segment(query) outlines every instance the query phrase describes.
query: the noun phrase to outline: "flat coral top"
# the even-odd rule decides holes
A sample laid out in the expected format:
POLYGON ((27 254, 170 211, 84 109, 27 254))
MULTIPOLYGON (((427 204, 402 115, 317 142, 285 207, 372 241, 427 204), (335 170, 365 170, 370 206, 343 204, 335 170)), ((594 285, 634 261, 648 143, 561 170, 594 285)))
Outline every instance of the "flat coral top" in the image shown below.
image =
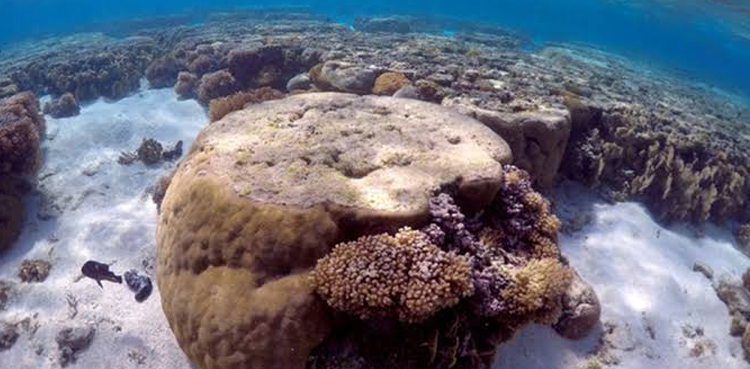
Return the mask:
POLYGON ((334 93, 315 93, 294 96, 281 100, 250 106, 210 125, 199 136, 182 169, 220 177, 239 195, 256 201, 305 207, 320 204, 327 204, 383 211, 417 211, 425 208, 433 189, 452 183, 470 187, 499 181, 503 164, 511 160, 511 151, 504 141, 481 123, 437 105, 413 100, 334 93))

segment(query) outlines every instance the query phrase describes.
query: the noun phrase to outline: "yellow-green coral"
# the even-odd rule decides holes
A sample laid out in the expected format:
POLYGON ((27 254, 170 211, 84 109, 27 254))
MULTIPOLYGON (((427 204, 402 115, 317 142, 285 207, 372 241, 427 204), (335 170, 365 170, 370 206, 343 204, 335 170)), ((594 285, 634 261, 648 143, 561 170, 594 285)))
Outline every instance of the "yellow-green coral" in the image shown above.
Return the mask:
POLYGON ((337 245, 330 254, 319 260, 313 275, 318 292, 332 307, 358 316, 362 319, 385 316, 394 317, 406 322, 417 322, 425 320, 440 310, 458 303, 459 299, 472 293, 469 262, 466 257, 442 251, 429 241, 424 233, 404 227, 394 236, 383 234, 362 237, 354 241, 337 245))
POLYGON ((519 268, 504 268, 504 272, 508 274, 511 283, 502 293, 504 301, 508 307, 509 317, 520 319, 524 321, 532 320, 539 323, 552 324, 558 319, 561 308, 561 297, 572 281, 572 273, 570 269, 562 264, 557 259, 546 258, 544 259, 532 259, 525 265, 519 268))

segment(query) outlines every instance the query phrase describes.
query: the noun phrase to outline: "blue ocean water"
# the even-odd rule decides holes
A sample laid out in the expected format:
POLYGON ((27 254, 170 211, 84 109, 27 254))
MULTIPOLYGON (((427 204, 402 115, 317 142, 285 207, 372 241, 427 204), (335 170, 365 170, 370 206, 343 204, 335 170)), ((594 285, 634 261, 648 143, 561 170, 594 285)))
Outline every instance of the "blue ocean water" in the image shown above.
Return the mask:
POLYGON ((694 80, 750 97, 750 4, 740 0, 523 0, 463 1, 431 0, 344 1, 322 0, 297 1, 163 0, 98 1, 90 0, 0 0, 3 18, 0 24, 0 45, 26 38, 92 29, 86 25, 128 18, 183 13, 192 15, 197 23, 207 11, 252 7, 305 6, 335 19, 350 19, 357 15, 386 14, 392 13, 449 15, 498 24, 519 31, 539 45, 549 42, 573 42, 586 44, 659 66, 694 80))

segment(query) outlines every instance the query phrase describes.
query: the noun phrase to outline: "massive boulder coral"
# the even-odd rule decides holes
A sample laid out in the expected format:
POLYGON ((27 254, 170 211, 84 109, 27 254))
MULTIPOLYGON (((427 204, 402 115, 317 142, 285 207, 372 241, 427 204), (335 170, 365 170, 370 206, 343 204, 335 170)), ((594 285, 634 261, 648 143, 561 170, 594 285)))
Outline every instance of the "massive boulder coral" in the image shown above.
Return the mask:
MULTIPOLYGON (((311 93, 250 106, 209 125, 197 138, 187 157, 179 165, 163 199, 157 233, 157 273, 164 312, 179 343, 190 359, 202 368, 305 368, 310 353, 328 337, 335 314, 317 294, 311 276, 317 261, 329 253, 335 245, 369 234, 390 233, 406 226, 416 227, 430 219, 429 204, 434 189, 449 185, 458 204, 477 209, 491 204, 502 183, 503 164, 510 163, 511 155, 508 145, 490 130, 474 120, 444 108, 418 101, 332 93, 311 93)), ((450 294, 436 306, 450 306, 450 294)))
POLYGON ((514 164, 530 173, 537 185, 545 189, 552 186, 561 166, 571 132, 571 121, 570 114, 562 109, 546 108, 516 113, 497 112, 481 108, 461 99, 453 99, 442 104, 449 106, 482 122, 499 134, 510 144, 514 155, 514 164))

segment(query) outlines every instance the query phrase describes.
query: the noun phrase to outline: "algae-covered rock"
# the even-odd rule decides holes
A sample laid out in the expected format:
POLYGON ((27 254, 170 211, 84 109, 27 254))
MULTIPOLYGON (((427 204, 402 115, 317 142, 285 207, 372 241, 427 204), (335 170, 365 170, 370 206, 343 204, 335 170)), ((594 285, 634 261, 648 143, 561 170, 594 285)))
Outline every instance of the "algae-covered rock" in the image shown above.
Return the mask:
POLYGON ((204 129, 176 171, 163 200, 157 232, 157 282, 160 288, 163 308, 179 344, 194 363, 204 368, 304 369, 310 352, 326 338, 331 328, 330 308, 315 294, 310 276, 317 260, 326 255, 335 244, 367 234, 395 231, 404 226, 418 226, 429 218, 429 202, 435 189, 451 185, 459 202, 482 208, 490 203, 501 185, 502 164, 511 162, 510 149, 506 143, 485 126, 466 116, 423 102, 391 98, 329 93, 313 93, 262 103, 229 115, 204 129))

